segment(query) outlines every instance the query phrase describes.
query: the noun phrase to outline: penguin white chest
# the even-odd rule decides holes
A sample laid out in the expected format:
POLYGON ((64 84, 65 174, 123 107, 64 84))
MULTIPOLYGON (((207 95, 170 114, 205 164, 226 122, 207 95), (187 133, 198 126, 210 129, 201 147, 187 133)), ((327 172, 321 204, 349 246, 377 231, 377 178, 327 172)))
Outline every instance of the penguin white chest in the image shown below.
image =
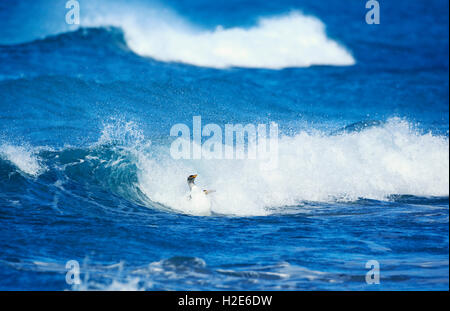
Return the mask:
POLYGON ((193 212, 198 215, 210 215, 211 213, 211 205, 210 201, 206 195, 200 188, 195 185, 191 188, 191 193, 190 193, 192 208, 193 212))

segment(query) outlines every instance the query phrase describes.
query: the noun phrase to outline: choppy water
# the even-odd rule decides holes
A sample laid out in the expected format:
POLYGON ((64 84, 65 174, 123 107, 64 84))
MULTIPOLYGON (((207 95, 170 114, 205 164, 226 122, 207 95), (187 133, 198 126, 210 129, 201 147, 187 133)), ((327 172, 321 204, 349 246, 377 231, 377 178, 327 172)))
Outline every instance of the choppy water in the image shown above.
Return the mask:
POLYGON ((381 3, 381 25, 366 25, 364 2, 326 1, 281 1, 274 3, 243 1, 218 4, 198 0, 157 3, 134 1, 81 1, 81 28, 65 24, 65 1, 3 1, 0 6, 0 289, 269 290, 448 290, 449 262, 448 220, 449 164, 448 2, 442 1, 381 3), (181 122, 192 128, 193 116, 201 116, 203 124, 279 124, 277 169, 262 171, 257 160, 176 160, 169 154, 171 126, 181 122), (217 191, 210 195, 212 216, 195 216, 188 206, 186 176, 198 172, 197 184, 217 191), (66 284, 66 261, 77 260, 81 267, 81 285, 66 284), (366 261, 380 262, 380 285, 366 285, 366 261))

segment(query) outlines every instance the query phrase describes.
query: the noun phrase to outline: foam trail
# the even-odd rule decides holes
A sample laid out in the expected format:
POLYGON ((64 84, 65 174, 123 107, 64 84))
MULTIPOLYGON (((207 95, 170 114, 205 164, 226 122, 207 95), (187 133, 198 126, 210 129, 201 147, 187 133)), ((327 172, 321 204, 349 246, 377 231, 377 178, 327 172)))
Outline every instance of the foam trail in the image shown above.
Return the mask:
POLYGON ((115 6, 102 13, 100 8, 88 9, 82 22, 82 26, 92 27, 115 26, 123 29, 128 46, 139 55, 151 57, 161 61, 171 61, 216 68, 239 67, 262 68, 278 69, 288 67, 307 67, 313 65, 334 65, 338 66, 353 65, 355 61, 351 54, 341 45, 327 37, 324 24, 317 17, 307 16, 295 11, 285 15, 267 18, 261 18, 256 25, 250 28, 233 27, 225 29, 219 25, 215 30, 201 29, 165 9, 159 9, 144 7, 125 7, 115 6))
POLYGON ((257 160, 174 160, 162 150, 169 149, 161 147, 159 152, 153 149, 151 153, 139 152, 137 159, 139 187, 152 201, 160 203, 179 211, 190 213, 189 207, 185 197, 187 192, 186 178, 189 174, 198 173, 197 183, 204 189, 214 189, 218 191, 211 195, 212 209, 216 213, 240 215, 265 215, 269 213, 268 208, 281 209, 285 206, 300 204, 305 201, 330 202, 338 200, 356 200, 360 198, 383 200, 394 194, 424 196, 449 196, 449 142, 448 137, 416 133, 408 122, 397 119, 390 119, 386 124, 361 131, 330 136, 320 132, 313 134, 302 132, 292 137, 282 137, 279 142, 279 160, 277 169, 270 171, 261 171, 257 160))

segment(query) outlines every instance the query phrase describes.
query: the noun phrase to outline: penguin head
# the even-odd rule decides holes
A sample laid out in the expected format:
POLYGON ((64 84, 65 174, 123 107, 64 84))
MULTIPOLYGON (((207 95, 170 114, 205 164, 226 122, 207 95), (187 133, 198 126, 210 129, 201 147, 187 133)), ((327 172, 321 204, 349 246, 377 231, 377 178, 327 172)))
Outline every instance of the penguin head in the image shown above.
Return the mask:
POLYGON ((197 176, 197 174, 193 175, 189 175, 187 179, 188 183, 193 183, 195 179, 197 176))

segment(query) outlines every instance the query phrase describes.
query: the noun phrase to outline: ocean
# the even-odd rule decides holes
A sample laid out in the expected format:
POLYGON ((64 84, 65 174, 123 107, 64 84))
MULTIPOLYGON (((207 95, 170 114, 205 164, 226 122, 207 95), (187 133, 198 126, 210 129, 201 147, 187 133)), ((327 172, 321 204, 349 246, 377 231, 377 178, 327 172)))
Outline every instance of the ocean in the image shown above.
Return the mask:
MULTIPOLYGON (((449 290, 449 3, 443 0, 415 1, 380 1, 379 25, 366 23, 366 1, 292 1, 229 0, 223 3, 205 0, 131 1, 45 1, 0 1, 0 290, 449 290), (277 134, 265 140, 277 154, 272 168, 263 168, 260 159, 195 157, 176 159, 171 150, 177 135, 170 135, 174 126, 183 124, 193 138, 195 120, 201 119, 201 128, 209 124, 225 132, 226 125, 277 125, 277 134), (186 177, 195 173, 197 186, 216 191, 207 195, 212 213, 200 216, 190 202, 186 177), (79 4, 79 23, 71 24, 66 14, 79 4)), ((242 141, 235 137, 230 144, 247 152, 252 142, 247 135, 242 141)), ((215 147, 225 150, 229 145, 222 136, 215 147)), ((196 142, 205 145, 206 136, 196 142)))

